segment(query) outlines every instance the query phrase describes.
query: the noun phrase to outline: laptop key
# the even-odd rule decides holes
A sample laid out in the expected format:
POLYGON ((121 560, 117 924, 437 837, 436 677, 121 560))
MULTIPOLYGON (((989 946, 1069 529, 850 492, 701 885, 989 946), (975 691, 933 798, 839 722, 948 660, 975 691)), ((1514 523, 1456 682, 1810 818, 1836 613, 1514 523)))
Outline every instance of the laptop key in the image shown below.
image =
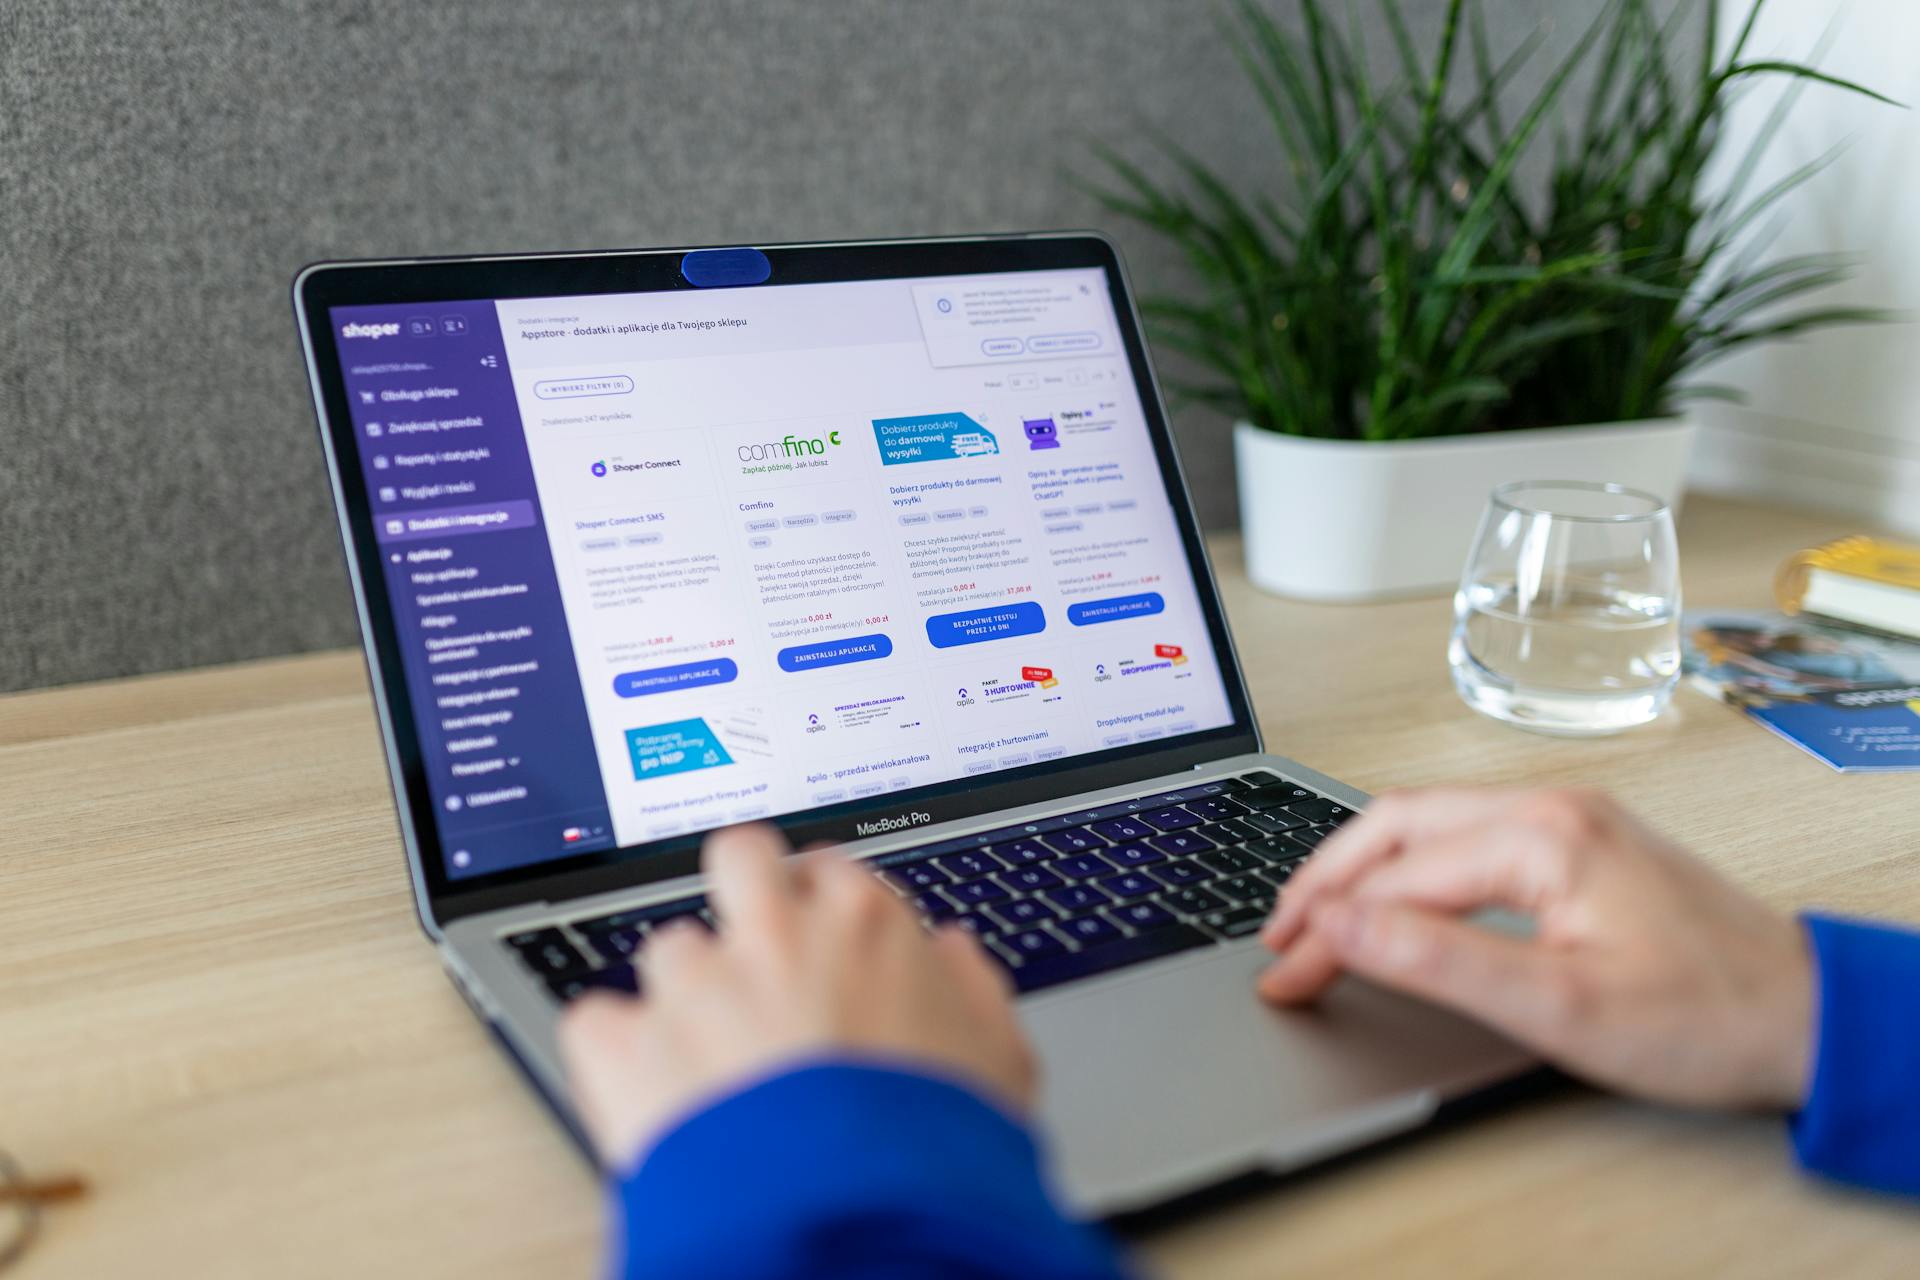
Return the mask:
POLYGON ((974 880, 1006 868, 994 855, 978 850, 945 855, 932 859, 932 864, 955 879, 961 881, 974 880))
POLYGON ((1197 799, 1186 802, 1185 808, 1207 820, 1217 822, 1249 811, 1247 807, 1228 797, 1221 796, 1197 799))
POLYGON ((632 956, 639 949, 641 934, 638 929, 614 929, 590 935, 589 939, 594 949, 613 964, 632 956))
POLYGON ((1313 824, 1324 824, 1342 821, 1353 814, 1351 810, 1332 801, 1317 797, 1289 803, 1285 806, 1289 812, 1313 824))
POLYGON ((1246 814, 1240 821, 1262 833, 1269 834, 1277 834, 1304 827, 1308 823, 1283 810, 1276 810, 1271 812, 1246 814))
POLYGON ((1150 896, 1158 892, 1163 887, 1142 872, 1128 872, 1096 882, 1099 888, 1123 902, 1150 896))
POLYGON ((1278 888, 1288 882, 1298 867, 1299 863, 1284 863, 1279 865, 1268 867, 1253 873, 1278 888))
POLYGON ((1145 933, 1177 924, 1176 917, 1162 905, 1148 901, 1135 901, 1116 907, 1104 909, 1101 913, 1114 922, 1123 925, 1137 933, 1145 933))
POLYGON ((913 905, 922 916, 935 924, 954 918, 960 910, 950 901, 935 892, 928 891, 913 898, 913 905))
POLYGON ((1199 862, 1223 875, 1231 875, 1251 871, 1263 865, 1263 859, 1241 850, 1216 850, 1199 856, 1199 862))
POLYGON ((1265 811, 1319 798, 1314 793, 1304 788, 1284 784, 1236 794, 1236 799, 1251 809, 1265 811))
POLYGON ((1178 805, 1140 814, 1139 817, 1158 831, 1175 831, 1202 824, 1203 820, 1198 814, 1178 805))
POLYGON ((556 928, 541 928, 511 935, 505 940, 535 972, 549 976, 569 974, 588 969, 588 963, 575 946, 556 928))
POLYGON ((1127 870, 1136 869, 1166 861, 1167 855, 1142 842, 1117 846, 1104 852, 1103 857, 1127 870))
POLYGON ((985 914, 1003 928, 1013 931, 1030 929, 1058 918, 1058 913, 1038 899, 1027 898, 991 905, 985 909, 985 914))
POLYGON ((595 988, 586 974, 549 977, 546 981, 550 991, 557 1000, 564 1004, 569 1004, 595 988))
POLYGON ((1256 771, 1241 776, 1235 780, 1252 789, 1258 789, 1285 784, 1285 780, 1273 773, 1265 771, 1256 771))
POLYGON ((1041 896, 1043 900, 1064 914, 1071 916, 1084 914, 1112 901, 1104 892, 1090 885, 1068 885, 1058 889, 1045 892, 1041 896))
POLYGON ((619 912, 608 916, 570 922, 574 930, 592 940, 597 934, 615 931, 642 931, 654 917, 652 909, 639 909, 619 912))
POLYGON ((1177 925, 1075 952, 1034 959, 1013 970, 1014 985, 1022 994, 1212 944, 1207 935, 1189 926, 1177 925))
POLYGON ((1124 935, 1115 924, 1097 914, 1088 914, 1057 923, 1055 928, 1083 948, 1099 946, 1122 939, 1124 935))
POLYGON ((1197 833, 1204 836, 1218 844, 1228 846, 1240 845, 1261 838, 1263 833, 1256 828, 1236 819, 1227 819, 1199 828, 1197 833))
POLYGON ((1030 893, 1058 887, 1065 883, 1060 876, 1044 866, 1018 867, 993 877, 996 881, 1017 892, 1030 893))
POLYGON ((549 990, 561 1003, 570 1003, 591 991, 600 990, 635 996, 639 990, 638 974, 631 963, 619 962, 601 969, 547 977, 546 982, 549 990))
POLYGON ((564 1004, 568 1004, 593 989, 585 976, 571 976, 551 977, 547 979, 548 988, 555 998, 564 1004))
POLYGON ((1266 912, 1258 908, 1244 906, 1235 908, 1209 912, 1199 916, 1197 921, 1199 925, 1224 939, 1242 938, 1258 931, 1266 918, 1266 912))
POLYGON ((1306 846, 1311 849, 1316 848, 1328 837, 1335 833, 1338 827, 1324 826, 1317 826, 1307 830, 1289 833, 1288 838, 1306 846))
POLYGON ((1140 840, 1155 833, 1155 829, 1137 818, 1128 816, 1090 823, 1090 829, 1105 839, 1118 843, 1140 840))
POLYGON ((1070 827, 1062 830, 1051 832, 1038 837, 1043 844, 1061 854, 1078 854, 1105 847, 1105 841, 1085 827, 1070 827))
POLYGON ((1302 859, 1308 851, 1289 836, 1280 835, 1267 837, 1243 846, 1243 850, 1269 861, 1278 862, 1290 862, 1302 859))
POLYGON ((1071 880, 1082 880, 1108 874, 1115 870, 1114 865, 1098 855, 1089 853, 1062 858, 1051 864, 1051 869, 1058 874, 1071 880))
POLYGON ((1213 877, 1215 873, 1193 861, 1182 861, 1154 867, 1150 873, 1166 885, 1175 888, 1199 884, 1213 877))
POLYGON ((1062 939, 1044 929, 1035 928, 1003 935, 993 945, 1016 969, 1033 961, 1069 954, 1068 947, 1062 939))
POLYGON ((946 886, 942 892, 966 909, 1004 900, 1012 896, 1007 888, 990 880, 975 880, 964 883, 946 886))
POLYGON ((890 881, 905 891, 916 892, 931 889, 952 883, 952 878, 939 868, 928 861, 890 869, 882 873, 884 879, 890 881))
POLYGON ((1212 882, 1207 886, 1210 891, 1226 897, 1235 902, 1252 906, 1269 907, 1277 894, 1274 886, 1255 875, 1239 875, 1212 882))
POLYGON ((1024 838, 981 846, 982 850, 1016 867, 1041 863, 1057 855, 1036 839, 1024 838))
POLYGON ((1195 854, 1215 847, 1214 842, 1196 831, 1182 831, 1155 836, 1148 841, 1149 846, 1171 856, 1179 857, 1195 854))
POLYGON ((1225 900, 1203 889, 1188 887, 1161 894, 1159 901, 1170 909, 1183 916, 1197 916, 1226 906, 1225 900))

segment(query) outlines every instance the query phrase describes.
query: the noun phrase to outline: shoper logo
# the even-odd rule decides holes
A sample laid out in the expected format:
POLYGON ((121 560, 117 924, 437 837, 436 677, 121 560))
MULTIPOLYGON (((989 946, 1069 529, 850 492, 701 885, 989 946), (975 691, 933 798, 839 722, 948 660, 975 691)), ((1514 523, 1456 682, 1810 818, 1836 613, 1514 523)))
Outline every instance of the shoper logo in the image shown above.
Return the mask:
POLYGON ((842 443, 840 432, 836 430, 828 433, 826 437, 801 437, 790 434, 778 441, 738 446, 737 455, 742 462, 755 462, 821 455, 829 447, 838 447, 842 443))
POLYGON ((926 824, 932 821, 930 814, 922 811, 913 811, 869 822, 856 823, 856 834, 860 836, 872 836, 926 824))
POLYGON ((343 339, 356 338, 378 339, 385 337, 397 336, 400 332, 400 326, 398 322, 375 323, 349 322, 341 327, 340 335, 343 339))
POLYGON ((591 464, 590 470, 592 475, 596 477, 605 477, 608 472, 607 465, 604 460, 597 460, 591 464))

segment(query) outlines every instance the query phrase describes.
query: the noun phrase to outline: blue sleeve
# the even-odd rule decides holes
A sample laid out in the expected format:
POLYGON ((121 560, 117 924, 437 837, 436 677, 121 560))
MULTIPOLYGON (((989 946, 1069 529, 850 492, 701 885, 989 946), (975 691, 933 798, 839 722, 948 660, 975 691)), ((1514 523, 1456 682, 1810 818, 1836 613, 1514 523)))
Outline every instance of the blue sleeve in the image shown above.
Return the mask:
POLYGON ((1920 1195, 1920 932, 1808 914, 1803 919, 1811 943, 1817 975, 1815 1055, 1808 1097, 1791 1124, 1796 1154, 1805 1168, 1839 1180, 1906 1195, 1920 1195))
POLYGON ((1098 1229, 1065 1218, 1044 1184, 1035 1140, 1006 1114, 968 1089, 929 1076, 870 1064, 832 1062, 801 1067, 750 1086, 699 1111, 673 1130, 614 1189, 612 1275, 629 1279, 700 1276, 720 1280, 853 1280, 910 1275, 938 1280, 1018 1278, 1022 1280, 1109 1280, 1126 1274, 1112 1245, 1098 1229))

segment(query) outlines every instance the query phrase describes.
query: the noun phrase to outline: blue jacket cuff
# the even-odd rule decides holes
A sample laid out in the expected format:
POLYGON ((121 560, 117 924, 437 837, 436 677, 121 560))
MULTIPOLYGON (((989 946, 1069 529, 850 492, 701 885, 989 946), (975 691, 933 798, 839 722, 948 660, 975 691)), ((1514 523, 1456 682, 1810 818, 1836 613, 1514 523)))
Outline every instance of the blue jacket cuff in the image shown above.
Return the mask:
POLYGON ((1816 966, 1816 1046, 1808 1097, 1790 1126, 1797 1157, 1805 1168, 1842 1181, 1906 1195, 1920 1194, 1920 933, 1876 924, 1811 914, 1803 916, 1816 966))
POLYGON ((613 1275, 629 1277, 852 1277, 902 1275, 1108 1280, 1123 1273, 1116 1254, 1102 1232, 1064 1218, 1045 1185, 1036 1143, 1018 1123, 969 1089, 919 1073, 868 1063, 830 1062, 798 1067, 743 1089, 698 1111, 666 1135, 614 1189, 613 1275))

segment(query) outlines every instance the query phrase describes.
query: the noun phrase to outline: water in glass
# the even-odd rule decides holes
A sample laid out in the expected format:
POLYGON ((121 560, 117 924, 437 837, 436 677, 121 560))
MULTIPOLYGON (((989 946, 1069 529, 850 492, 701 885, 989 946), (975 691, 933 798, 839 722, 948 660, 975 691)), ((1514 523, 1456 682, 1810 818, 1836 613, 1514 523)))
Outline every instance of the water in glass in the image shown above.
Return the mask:
POLYGON ((1616 486, 1529 481, 1495 490, 1462 578, 1449 657, 1456 687, 1467 704, 1497 719, 1539 732, 1580 736, 1612 733, 1652 720, 1665 708, 1678 677, 1680 595, 1670 513, 1660 499, 1616 486))

